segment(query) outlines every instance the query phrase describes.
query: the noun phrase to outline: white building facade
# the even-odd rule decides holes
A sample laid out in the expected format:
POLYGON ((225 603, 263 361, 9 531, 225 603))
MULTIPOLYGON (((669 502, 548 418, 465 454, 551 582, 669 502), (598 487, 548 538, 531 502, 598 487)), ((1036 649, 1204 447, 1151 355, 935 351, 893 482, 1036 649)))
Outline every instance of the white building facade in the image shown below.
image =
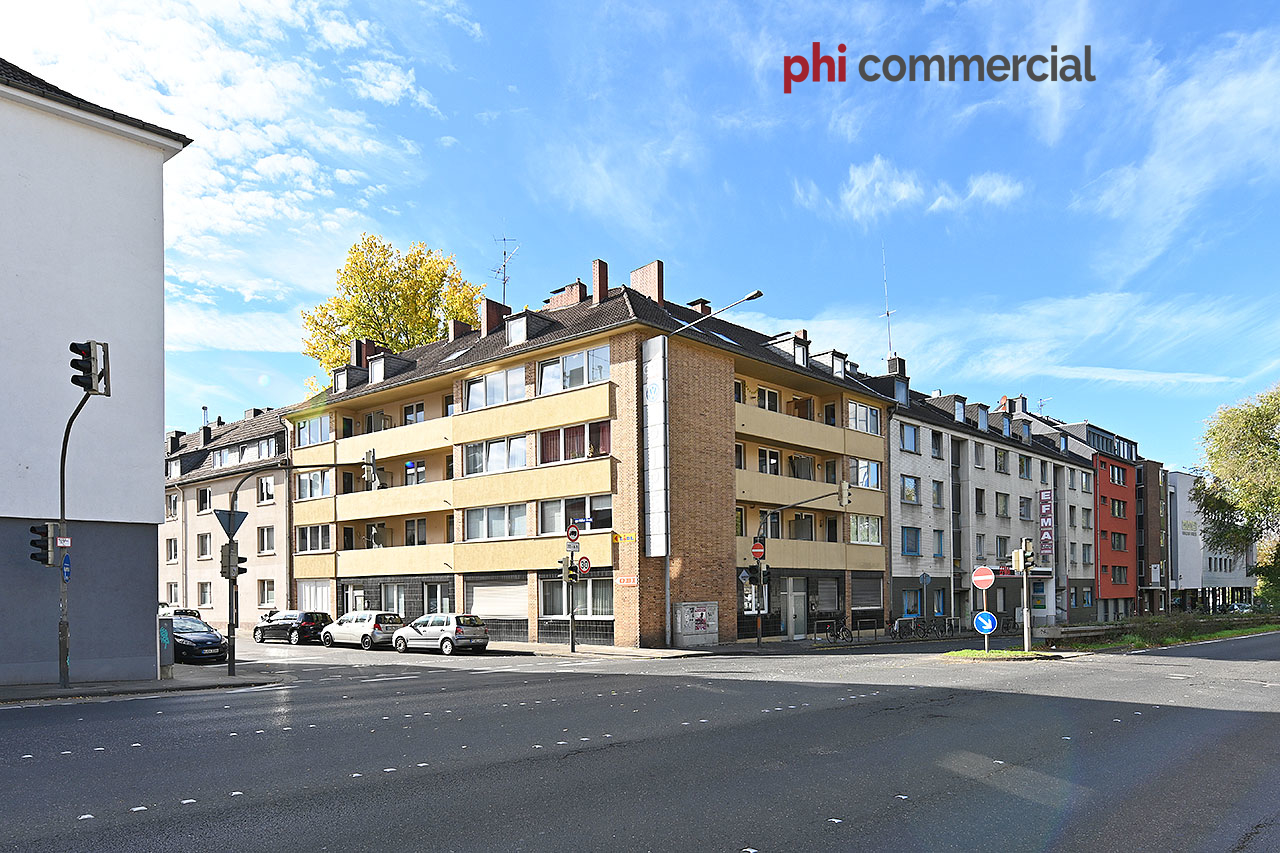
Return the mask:
POLYGON ((72 542, 69 596, 70 653, 68 663, 71 681, 156 678, 155 530, 161 519, 164 485, 153 442, 164 426, 163 164, 191 141, 180 135, 88 103, 0 58, 0 269, 5 271, 0 288, 7 311, 6 342, 11 356, 0 361, 0 387, 22 402, 22 417, 0 419, 0 582, 7 593, 0 608, 0 683, 39 683, 59 680, 59 601, 64 573, 29 561, 30 526, 60 518, 59 462, 64 429, 83 392, 71 384, 70 342, 92 340, 110 343, 111 397, 91 397, 75 423, 68 445, 66 510, 72 542))
POLYGON ((1248 568, 1256 562, 1256 549, 1251 546, 1246 554, 1235 554, 1209 548, 1204 541, 1200 512, 1189 494, 1200 478, 1187 472, 1169 471, 1167 475, 1169 526, 1169 552, 1170 588, 1175 607, 1185 610, 1206 609, 1219 612, 1232 604, 1252 602, 1256 578, 1248 574, 1248 568))

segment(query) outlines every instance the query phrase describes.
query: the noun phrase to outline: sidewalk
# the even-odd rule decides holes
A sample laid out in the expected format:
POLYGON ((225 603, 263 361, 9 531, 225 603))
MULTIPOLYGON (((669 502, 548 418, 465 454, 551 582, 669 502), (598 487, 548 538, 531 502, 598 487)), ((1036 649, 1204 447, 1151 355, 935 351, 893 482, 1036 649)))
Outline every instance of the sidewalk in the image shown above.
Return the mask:
POLYGON ((73 682, 69 688, 62 688, 56 684, 0 685, 0 705, 39 701, 64 699, 69 700, 111 696, 156 694, 183 691, 257 686, 276 684, 281 680, 278 675, 259 672, 242 671, 244 663, 237 661, 238 675, 229 677, 225 664, 197 666, 185 665, 173 667, 173 679, 138 681, 73 682))
POLYGON ((491 641, 489 648, 492 653, 540 656, 590 656, 639 659, 668 659, 698 657, 719 653, 723 646, 710 646, 702 648, 633 648, 577 643, 576 653, 571 653, 568 644, 559 644, 505 641, 491 641))

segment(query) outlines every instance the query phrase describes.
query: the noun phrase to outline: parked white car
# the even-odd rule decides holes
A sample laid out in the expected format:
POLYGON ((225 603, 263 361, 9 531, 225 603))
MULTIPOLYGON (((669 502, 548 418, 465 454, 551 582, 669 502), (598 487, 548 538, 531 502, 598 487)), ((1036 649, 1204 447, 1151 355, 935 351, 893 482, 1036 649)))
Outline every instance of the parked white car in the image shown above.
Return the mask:
POLYGON ((325 626, 321 633, 321 641, 326 646, 337 644, 358 644, 367 651, 377 645, 390 644, 395 631, 404 625, 402 617, 398 614, 383 611, 369 610, 360 610, 344 613, 335 621, 325 626))
POLYGON ((488 629, 480 618, 471 614, 427 614, 394 632, 393 643, 395 650, 402 653, 414 648, 421 649, 438 649, 442 654, 451 655, 457 649, 470 649, 477 652, 486 650, 489 642, 488 629))

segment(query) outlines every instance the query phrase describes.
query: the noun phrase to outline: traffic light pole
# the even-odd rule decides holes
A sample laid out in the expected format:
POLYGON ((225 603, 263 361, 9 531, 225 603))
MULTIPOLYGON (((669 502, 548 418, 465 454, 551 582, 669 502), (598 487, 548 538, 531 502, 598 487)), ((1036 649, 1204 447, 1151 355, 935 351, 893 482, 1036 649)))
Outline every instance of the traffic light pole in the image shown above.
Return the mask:
MULTIPOLYGON (((766 539, 767 522, 770 514, 775 513, 780 513, 785 510, 832 497, 841 497, 841 490, 837 489, 836 491, 782 506, 772 510, 766 510, 766 515, 761 521, 757 535, 757 539, 766 539)), ((758 594, 756 602, 756 647, 760 647, 762 643, 762 627, 763 613, 762 609, 765 597, 765 584, 760 583, 758 587, 758 594)), ((764 565, 762 560, 756 560, 756 578, 763 578, 764 565)))
MULTIPOLYGON (((58 628, 59 660, 59 687, 66 688, 70 686, 69 671, 69 612, 68 581, 64 573, 60 585, 59 622, 58 628)), ((92 393, 86 392, 68 420, 64 433, 60 459, 60 523, 58 536, 69 537, 66 508, 66 459, 70 433, 74 422, 86 404, 92 393)), ((65 558, 66 549, 59 547, 55 549, 59 558, 65 558)), ((63 559, 58 559, 59 566, 63 559)))

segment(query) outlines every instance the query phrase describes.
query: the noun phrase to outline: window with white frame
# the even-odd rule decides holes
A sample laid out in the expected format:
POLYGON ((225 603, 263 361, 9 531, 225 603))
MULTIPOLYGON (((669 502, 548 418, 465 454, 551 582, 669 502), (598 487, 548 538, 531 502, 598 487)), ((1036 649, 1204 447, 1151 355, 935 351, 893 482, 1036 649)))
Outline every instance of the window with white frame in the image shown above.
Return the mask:
POLYGON ((881 412, 878 408, 851 401, 848 403, 849 413, 849 425, 851 429, 875 435, 881 435, 880 420, 881 412))
POLYGON ((403 424, 408 425, 425 421, 425 412, 424 403, 420 402, 416 402, 403 406, 403 424))
POLYGON ((881 544, 881 517, 867 515, 853 514, 851 518, 851 544, 866 544, 877 545, 881 544))
POLYGON ((405 614, 405 598, 407 585, 403 583, 383 583, 381 587, 382 599, 382 609, 399 614, 405 614))
POLYGON ((1082 543, 1081 548, 1081 557, 1083 565, 1093 565, 1093 545, 1090 543, 1082 543))
POLYGON ((1113 551, 1127 551, 1127 534, 1118 532, 1111 532, 1111 547, 1113 551))
POLYGON ((996 492, 996 516, 1005 518, 1009 517, 1009 495, 1005 493, 996 492))
POLYGON ((537 394, 543 395, 608 380, 610 375, 610 347, 606 345, 539 362, 537 369, 537 394))
POLYGON ((795 513, 793 518, 789 523, 789 538, 793 540, 814 541, 814 526, 815 519, 813 513, 795 513))
POLYGON ((260 526, 257 529, 258 554, 264 554, 275 553, 274 526, 260 526))
POLYGON ((931 430, 931 454, 934 458, 943 459, 943 433, 936 430, 931 430))
POLYGON ((508 402, 525 399, 526 393, 524 366, 520 366, 495 372, 468 380, 464 383, 464 411, 471 411, 508 402))
POLYGON ((864 488, 880 489, 880 463, 876 461, 851 459, 851 479, 852 483, 864 488))
POLYGON ((985 468, 985 445, 980 442, 974 442, 973 448, 974 462, 974 467, 979 468, 985 468))
POLYGON ((197 540, 197 559, 210 559, 212 555, 212 546, 211 548, 212 537, 210 533, 199 533, 196 538, 197 540))
POLYGON ((1113 484, 1122 485, 1126 485, 1127 471, 1120 466, 1114 464, 1110 466, 1110 479, 1113 484))
POLYGON ((166 538, 166 563, 176 563, 178 559, 178 542, 177 538, 166 538))
POLYGON ((611 454, 611 421, 604 420, 585 424, 580 424, 538 432, 538 464, 542 465, 607 455, 611 454))
POLYGON ((427 545, 427 518, 419 518, 405 520, 405 531, 404 546, 427 545))
POLYGON ((779 451, 762 447, 758 449, 758 469, 760 473, 776 475, 780 475, 780 455, 779 451))
POLYGON ((181 463, 180 459, 173 459, 166 462, 166 474, 168 478, 178 478, 181 474, 181 463))
POLYGON ((171 604, 175 604, 179 602, 179 584, 176 582, 169 582, 167 585, 167 602, 171 604))
POLYGON ((273 579, 261 579, 257 581, 258 595, 258 605, 261 607, 273 607, 275 604, 275 583, 273 579))
POLYGON ((900 496, 901 501, 905 503, 920 504, 920 477, 909 475, 901 475, 900 496))
POLYGON ((1076 489, 1076 469, 1067 469, 1068 483, 1068 488, 1073 490, 1076 489))
POLYGON ((779 395, 777 391, 760 385, 757 389, 757 397, 756 401, 757 407, 775 412, 779 412, 779 395))
POLYGON ((273 477, 268 476, 258 478, 257 485, 257 500, 258 504, 266 504, 274 501, 274 481, 273 477))
POLYGON ((986 555, 985 548, 985 542, 986 534, 982 533, 977 533, 975 537, 975 556, 979 557, 983 557, 986 555))
POLYGON ((526 536, 527 530, 526 512, 528 506, 524 503, 473 508, 464 511, 464 539, 468 541, 526 536))
POLYGON ((733 383, 734 401, 736 403, 745 403, 745 385, 743 381, 736 378, 733 383))
POLYGON ((525 467, 526 463, 527 437, 522 435, 498 439, 481 442, 469 443, 464 446, 464 476, 496 472, 525 467))
POLYGON ((938 557, 945 557, 945 531, 938 529, 933 529, 933 556, 938 557))
POLYGON ((211 512, 212 508, 211 503, 211 487, 202 487, 197 489, 197 512, 202 513, 211 512))
POLYGON ((332 472, 328 470, 303 473, 297 475, 297 499, 302 500, 330 495, 332 490, 332 472))
POLYGON ((1007 536, 996 536, 996 555, 997 559, 1006 559, 1010 556, 1009 546, 1010 538, 1007 536))
POLYGON ((606 530, 612 528, 612 495, 598 495, 539 501, 539 534, 563 533, 570 524, 575 524, 582 530, 606 530))
POLYGON ((1081 472, 1081 489, 1083 492, 1090 493, 1092 492, 1092 472, 1081 472))
POLYGON ((1048 484, 1049 480, 1049 462, 1042 460, 1040 462, 1040 482, 1043 484, 1048 484))
POLYGON ((611 577, 582 577, 576 584, 567 584, 557 577, 541 580, 540 615, 552 618, 568 616, 567 602, 572 595, 575 618, 610 618, 614 615, 613 600, 613 582, 611 577))
POLYGON ((999 473, 1009 473, 1008 456, 1008 451, 997 447, 995 453, 995 471, 999 473))
POLYGON ((267 459, 277 455, 277 444, 275 435, 267 438, 260 439, 257 443, 257 447, 258 459, 267 459))
POLYGON ((329 441, 329 419, 327 415, 321 415, 298 421, 295 425, 296 440, 295 447, 303 447, 329 441))
POLYGON ((199 582, 197 586, 198 594, 198 606, 203 607, 208 607, 212 606, 212 582, 199 582))
POLYGON ((936 508, 943 508, 945 495, 943 481, 932 480, 932 505, 936 508))
POLYGON ((300 553, 320 551, 326 551, 331 549, 331 525, 319 525, 300 526, 296 528, 296 551, 300 553))
POLYGON ((527 316, 523 315, 509 318, 505 323, 509 347, 527 342, 527 316))
POLYGON ((1068 555, 1070 564, 1074 565, 1077 561, 1077 543, 1071 541, 1068 546, 1068 555))
POLYGON ((1018 459, 1019 478, 1023 479, 1032 479, 1032 458, 1026 455, 1019 454, 1018 459))
POLYGON ((973 512, 978 515, 985 515, 985 490, 980 488, 975 488, 974 493, 973 512))
POLYGON ((1111 513, 1113 517, 1122 519, 1127 517, 1127 502, 1119 499, 1111 499, 1111 513))
POLYGON ((1028 520, 1032 519, 1032 501, 1030 497, 1023 496, 1019 498, 1019 517, 1023 520, 1028 520))
POLYGON ((915 425, 904 422, 900 424, 900 448, 904 451, 915 453, 919 453, 919 427, 915 425))
POLYGON ((1092 529, 1092 509, 1090 508, 1082 507, 1080 511, 1081 513, 1081 526, 1085 529, 1092 529))
POLYGON ((405 470, 404 481, 405 485, 421 484, 427 481, 427 472, 424 460, 412 460, 404 463, 405 470))
POLYGON ((213 451, 211 455, 213 467, 218 468, 229 467, 240 463, 240 454, 238 448, 234 447, 222 448, 213 451))
POLYGON ((761 532, 756 535, 762 535, 767 538, 781 538, 781 519, 780 512, 775 511, 759 510, 759 522, 760 526, 756 529, 761 532))

